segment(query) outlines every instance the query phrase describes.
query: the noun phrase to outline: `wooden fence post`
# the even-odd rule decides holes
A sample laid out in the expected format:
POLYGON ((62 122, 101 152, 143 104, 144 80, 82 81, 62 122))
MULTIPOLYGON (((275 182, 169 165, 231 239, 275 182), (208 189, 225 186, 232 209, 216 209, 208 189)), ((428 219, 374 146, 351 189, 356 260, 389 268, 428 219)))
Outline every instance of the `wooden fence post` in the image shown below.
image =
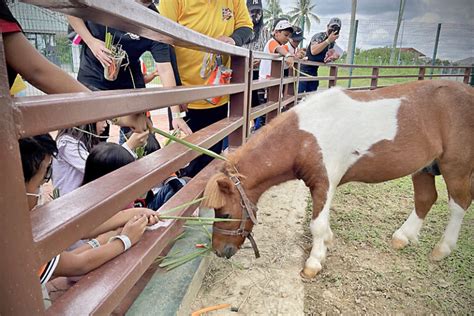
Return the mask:
POLYGON ((241 145, 245 142, 248 128, 248 114, 249 74, 249 58, 240 56, 232 56, 232 68, 233 70, 231 82, 234 83, 245 83, 245 90, 242 92, 234 94, 230 96, 230 102, 229 117, 243 117, 243 125, 229 135, 229 147, 237 147, 241 145))
POLYGON ((298 93, 299 88, 300 76, 301 62, 299 61, 297 61, 297 67, 296 82, 294 88, 295 102, 294 104, 295 106, 298 102, 298 93))
POLYGON ((329 76, 334 78, 329 79, 328 84, 328 88, 330 88, 336 86, 337 80, 338 67, 334 65, 331 65, 330 68, 329 76))
POLYGON ((27 199, 16 128, 12 100, 9 94, 9 90, 6 64, 3 46, 3 37, 0 33, 0 115, 3 121, 0 125, 0 141, 4 149, 0 153, 0 172, 1 176, 0 189, 0 203, 2 210, 2 218, 0 222, 0 230, 3 238, 0 244, 0 252, 3 257, 0 261, 1 280, 0 293, 1 300, 0 309, 0 315, 44 315, 44 309, 39 278, 36 271, 39 267, 37 253, 33 241, 30 213, 27 199))
POLYGON ((419 70, 418 79, 419 80, 424 80, 426 68, 424 66, 420 66, 419 70))
POLYGON ((465 70, 464 75, 463 79, 464 78, 463 82, 466 84, 469 84, 470 79, 471 71, 472 68, 470 67, 466 67, 465 70))
POLYGON ((370 89, 376 89, 378 84, 379 67, 373 67, 372 73, 371 84, 370 89))
POLYGON ((281 99, 283 84, 282 86, 283 75, 284 59, 280 60, 272 60, 271 73, 271 78, 280 78, 280 82, 278 86, 273 86, 268 88, 267 95, 267 102, 273 101, 274 102, 278 102, 278 108, 266 114, 266 119, 267 123, 277 116, 281 110, 281 99))

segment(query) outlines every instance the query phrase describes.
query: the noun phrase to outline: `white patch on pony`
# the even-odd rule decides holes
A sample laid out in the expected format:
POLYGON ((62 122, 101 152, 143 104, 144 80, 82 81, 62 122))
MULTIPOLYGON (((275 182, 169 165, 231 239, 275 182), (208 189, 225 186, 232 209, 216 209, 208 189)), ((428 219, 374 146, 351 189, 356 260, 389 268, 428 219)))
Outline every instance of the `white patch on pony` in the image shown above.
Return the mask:
POLYGON ((401 227, 393 234, 392 238, 392 242, 395 248, 401 248, 405 246, 410 242, 417 244, 418 242, 418 238, 423 222, 423 220, 418 217, 415 210, 413 210, 407 219, 401 227))
POLYGON ((451 211, 451 216, 442 238, 435 247, 433 251, 432 256, 434 260, 440 260, 449 255, 456 245, 458 238, 464 215, 465 215, 465 210, 459 205, 451 198, 450 199, 448 204, 451 211))
POLYGON ((330 228, 329 221, 330 207, 335 190, 331 184, 330 186, 327 195, 326 203, 316 219, 311 220, 310 226, 310 230, 312 234, 313 238, 313 243, 311 252, 309 257, 306 262, 305 267, 316 271, 317 274, 321 269, 321 263, 325 261, 327 249, 326 242, 332 242, 333 234, 330 228))
POLYGON ((320 147, 330 182, 337 184, 352 164, 363 156, 371 154, 369 150, 372 145, 383 140, 392 140, 396 137, 398 125, 397 115, 402 99, 383 99, 368 101, 359 101, 352 99, 339 88, 333 88, 324 92, 315 94, 307 98, 293 109, 299 118, 299 128, 314 135, 320 147))

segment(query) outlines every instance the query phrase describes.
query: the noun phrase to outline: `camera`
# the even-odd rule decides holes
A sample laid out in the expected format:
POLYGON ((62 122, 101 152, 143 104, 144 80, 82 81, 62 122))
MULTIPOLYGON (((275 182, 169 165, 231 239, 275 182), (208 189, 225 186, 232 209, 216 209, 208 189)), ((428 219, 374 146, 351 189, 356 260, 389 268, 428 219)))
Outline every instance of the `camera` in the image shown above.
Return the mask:
POLYGON ((332 27, 331 25, 330 31, 331 29, 331 33, 338 34, 339 34, 340 28, 341 27, 337 25, 333 25, 332 27))

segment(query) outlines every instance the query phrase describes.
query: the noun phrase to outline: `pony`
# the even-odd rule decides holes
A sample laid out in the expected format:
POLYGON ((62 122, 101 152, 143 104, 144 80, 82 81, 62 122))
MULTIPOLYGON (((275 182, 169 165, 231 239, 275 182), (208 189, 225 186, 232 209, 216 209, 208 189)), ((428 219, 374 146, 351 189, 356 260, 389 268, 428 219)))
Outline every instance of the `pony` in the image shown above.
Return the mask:
POLYGON ((411 175, 414 188, 414 209, 400 228, 394 232, 391 243, 394 248, 400 249, 411 243, 416 243, 423 221, 437 197, 434 174, 423 171, 425 167, 436 164, 446 183, 449 197, 450 218, 443 235, 431 253, 432 260, 440 260, 449 255, 455 247, 464 215, 474 196, 474 89, 462 83, 442 80, 412 82, 369 91, 352 91, 335 88, 308 96, 293 108, 274 119, 246 143, 230 155, 219 172, 211 177, 206 186, 204 205, 214 209, 216 218, 227 218, 241 220, 214 223, 212 243, 216 255, 229 258, 235 254, 247 237, 258 255, 251 231, 256 221, 256 204, 261 194, 274 185, 293 179, 302 179, 310 191, 313 203, 312 219, 309 225, 313 240, 311 251, 300 274, 306 278, 314 278, 322 268, 328 248, 333 242, 333 235, 329 223, 331 201, 338 186, 353 181, 377 183, 411 175))

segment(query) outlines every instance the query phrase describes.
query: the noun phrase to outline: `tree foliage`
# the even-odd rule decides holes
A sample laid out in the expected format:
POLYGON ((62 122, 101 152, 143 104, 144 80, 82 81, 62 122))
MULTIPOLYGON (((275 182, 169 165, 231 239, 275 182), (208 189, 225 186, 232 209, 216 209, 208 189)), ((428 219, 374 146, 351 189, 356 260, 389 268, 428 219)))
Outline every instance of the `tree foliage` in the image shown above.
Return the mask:
POLYGON ((279 18, 285 18, 290 19, 290 16, 286 14, 283 14, 283 11, 281 7, 280 2, 279 0, 267 0, 266 2, 267 4, 263 11, 263 15, 265 26, 266 26, 268 30, 273 30, 273 25, 275 21, 279 18))
POLYGON ((320 19, 315 13, 316 4, 311 0, 295 0, 295 4, 289 13, 291 21, 294 25, 300 26, 303 30, 304 33, 305 29, 310 30, 312 21, 315 22, 320 23, 320 19))

